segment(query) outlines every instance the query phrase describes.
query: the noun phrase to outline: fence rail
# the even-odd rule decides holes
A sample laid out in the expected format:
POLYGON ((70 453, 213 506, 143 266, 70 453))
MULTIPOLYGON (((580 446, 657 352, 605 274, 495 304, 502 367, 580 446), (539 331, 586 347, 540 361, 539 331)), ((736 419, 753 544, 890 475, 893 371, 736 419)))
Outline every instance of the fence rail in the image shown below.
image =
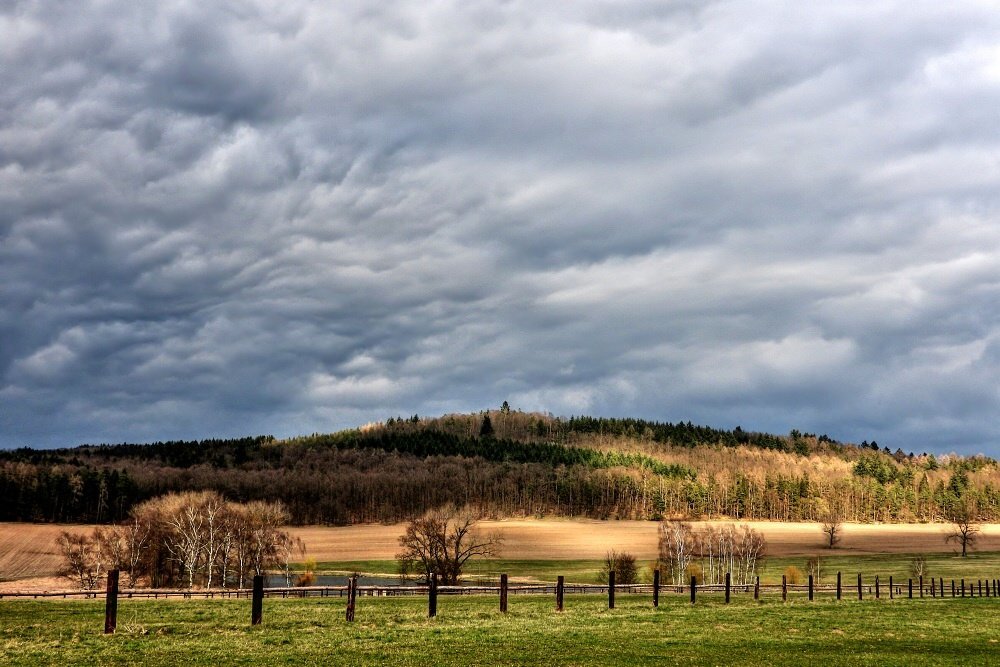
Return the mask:
MULTIPOLYGON (((117 597, 129 599, 166 599, 171 598, 194 599, 213 599, 252 598, 253 588, 234 589, 119 589, 117 597)), ((270 587, 263 589, 263 596, 272 598, 347 597, 350 585, 336 586, 270 587)), ((367 597, 387 597, 428 596, 430 586, 358 585, 356 595, 367 597)), ((104 599, 105 590, 66 590, 23 592, 0 592, 0 598, 65 598, 104 599)), ((729 587, 732 593, 755 594, 755 587, 761 596, 767 593, 779 594, 783 591, 807 593, 810 589, 809 584, 733 584, 729 587)), ((499 585, 449 586, 437 585, 438 595, 497 595, 502 589, 499 585)), ((559 583, 536 584, 513 584, 504 587, 509 594, 556 595, 559 583)), ((992 597, 998 593, 995 580, 964 580, 966 597, 992 597)), ((564 583, 561 588, 565 594, 608 594, 608 584, 582 584, 564 583)), ((619 594, 654 594, 654 583, 637 584, 615 584, 614 589, 619 594)), ((659 593, 688 594, 690 584, 679 585, 671 583, 658 586, 659 593)), ((725 584, 699 584, 696 590, 701 593, 724 593, 727 588, 725 584)), ((836 584, 823 584, 810 587, 817 594, 823 593, 834 594, 839 590, 836 584)), ((907 582, 897 582, 892 585, 893 596, 905 597, 908 593, 907 582)), ((914 585, 913 596, 931 597, 931 584, 925 583, 922 588, 914 585)), ((857 592, 857 585, 845 582, 842 588, 844 595, 857 592)), ((865 594, 873 595, 877 587, 874 581, 862 585, 865 594)), ((951 597, 950 590, 936 587, 936 597, 951 597)), ((889 595, 889 584, 882 582, 880 586, 885 595, 889 595)), ((962 596, 962 586, 956 583, 956 597, 962 596)))
MULTIPOLYGON (((754 600, 759 600, 762 592, 780 591, 782 601, 787 601, 789 592, 805 591, 811 604, 818 592, 832 593, 841 601, 844 591, 842 572, 837 572, 837 585, 817 586, 811 574, 806 585, 790 584, 784 575, 780 585, 761 585, 758 576, 752 585, 745 583, 733 585, 727 572, 724 584, 698 585, 694 576, 687 587, 674 584, 660 585, 660 571, 655 571, 653 584, 615 584, 615 572, 609 573, 609 584, 566 584, 561 575, 556 584, 525 584, 509 586, 507 574, 501 575, 499 586, 437 586, 437 576, 431 574, 429 586, 359 586, 354 575, 345 586, 280 587, 264 589, 264 576, 255 576, 252 589, 179 590, 167 589, 128 589, 122 592, 118 586, 119 570, 111 570, 107 578, 104 633, 115 633, 119 597, 130 598, 251 598, 251 626, 262 623, 264 597, 334 597, 347 597, 346 621, 354 622, 357 596, 428 596, 428 617, 436 617, 438 595, 476 595, 499 594, 500 613, 507 613, 509 594, 555 595, 556 611, 563 612, 565 593, 607 593, 608 609, 615 609, 615 595, 619 592, 632 594, 651 593, 653 607, 658 606, 661 592, 683 593, 688 590, 692 604, 696 604, 698 588, 704 593, 724 592, 727 605, 733 592, 753 593, 754 600)), ((969 580, 967 588, 964 577, 959 584, 960 597, 983 597, 985 580, 985 597, 997 599, 1000 592, 1000 579, 969 580)), ((67 590, 63 591, 24 593, 2 593, 0 597, 65 598, 75 597, 96 598, 99 592, 91 590, 67 590)), ((945 597, 944 578, 930 579, 930 597, 945 597)), ((902 595, 903 587, 890 576, 885 587, 889 600, 902 595)), ((872 586, 864 583, 862 574, 858 572, 856 587, 858 601, 864 600, 865 587, 871 594, 872 586)), ((874 578, 874 598, 879 599, 883 588, 877 574, 874 578)), ((913 579, 908 579, 906 589, 908 598, 913 600, 913 579)), ((926 597, 923 577, 918 580, 919 598, 926 597)), ((956 581, 951 580, 951 598, 956 598, 956 581)))

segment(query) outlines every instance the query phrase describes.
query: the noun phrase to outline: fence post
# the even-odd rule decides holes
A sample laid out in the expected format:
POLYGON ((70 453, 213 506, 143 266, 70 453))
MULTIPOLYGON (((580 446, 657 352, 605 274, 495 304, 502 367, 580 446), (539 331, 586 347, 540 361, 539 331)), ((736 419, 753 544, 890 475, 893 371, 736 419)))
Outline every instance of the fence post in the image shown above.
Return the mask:
POLYGON ((255 575, 253 579, 252 600, 252 616, 251 620, 253 626, 261 624, 262 618, 263 584, 263 575, 255 575))
POLYGON ((696 600, 696 577, 692 575, 690 582, 690 601, 693 605, 696 600))
POLYGON ((559 575, 557 579, 556 594, 556 608, 559 612, 563 611, 564 605, 564 575, 559 575))
POLYGON ((890 575, 889 580, 889 594, 890 600, 894 599, 894 586, 893 577, 894 576, 890 575))
POLYGON ((839 570, 837 574, 836 594, 836 598, 839 602, 842 597, 842 579, 841 574, 842 574, 839 570))
POLYGON ((615 573, 612 569, 609 573, 608 602, 608 609, 615 609, 615 573))
POLYGON ((754 593, 754 599, 759 601, 760 585, 760 577, 756 576, 755 580, 754 593))
POLYGON ((813 602, 814 596, 814 578, 812 574, 810 574, 808 580, 808 600, 813 602))
POLYGON ((787 575, 782 574, 782 598, 783 602, 787 600, 787 575))
POLYGON ((106 598, 105 623, 104 634, 111 634, 115 632, 117 623, 117 598, 119 590, 119 569, 109 570, 107 577, 106 598))
POLYGON ((986 579, 986 597, 989 598, 990 596, 990 581, 986 579))
POLYGON ((951 581, 951 596, 952 598, 956 597, 955 590, 955 581, 953 578, 951 581))
POLYGON ((877 574, 875 577, 875 598, 878 599, 880 598, 880 594, 879 577, 877 574))
POLYGON ((919 575, 919 597, 922 598, 924 597, 924 588, 923 575, 919 575))
POLYGON ((725 603, 728 604, 730 603, 731 581, 731 573, 727 571, 725 579, 725 603))
POLYGON ((499 605, 501 613, 506 613, 508 606, 508 577, 507 573, 502 573, 500 576, 500 589, 499 594, 500 598, 499 605))
POLYGON ((653 573, 653 604, 654 608, 658 607, 659 601, 660 577, 660 569, 655 569, 653 573))
POLYGON ((911 599, 913 598, 913 582, 911 577, 909 580, 908 578, 908 598, 911 599))
POLYGON ((930 591, 932 598, 936 597, 936 580, 935 578, 931 578, 931 586, 930 591))
POLYGON ((436 573, 432 572, 430 577, 428 595, 429 593, 428 604, 428 617, 431 618, 436 617, 437 611, 437 580, 436 573))
POLYGON ((348 598, 345 616, 346 622, 353 622, 355 618, 356 599, 357 591, 357 576, 352 576, 348 581, 348 598))
POLYGON ((858 600, 863 600, 862 581, 862 577, 861 573, 858 573, 857 580, 858 600))

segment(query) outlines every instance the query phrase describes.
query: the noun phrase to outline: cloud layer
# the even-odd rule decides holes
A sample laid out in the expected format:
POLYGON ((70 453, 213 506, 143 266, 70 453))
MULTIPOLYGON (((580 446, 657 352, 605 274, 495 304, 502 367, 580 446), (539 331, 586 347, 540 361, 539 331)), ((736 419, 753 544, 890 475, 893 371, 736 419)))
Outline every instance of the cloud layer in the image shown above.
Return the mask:
POLYGON ((991 3, 632 2, 186 2, 13 2, 0 10, 0 446, 326 431, 392 415, 478 409, 501 403, 559 414, 629 415, 780 432, 794 428, 917 451, 1000 452, 1000 159, 1000 17, 991 3))

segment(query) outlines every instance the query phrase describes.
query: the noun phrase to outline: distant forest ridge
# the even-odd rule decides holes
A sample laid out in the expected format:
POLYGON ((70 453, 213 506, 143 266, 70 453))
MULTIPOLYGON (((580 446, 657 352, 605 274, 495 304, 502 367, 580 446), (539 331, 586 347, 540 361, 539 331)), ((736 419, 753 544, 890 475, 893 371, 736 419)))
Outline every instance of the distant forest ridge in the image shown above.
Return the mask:
POLYGON ((20 449, 0 452, 0 521, 99 522, 121 521, 137 503, 169 492, 212 489, 232 500, 281 500, 298 524, 338 524, 398 521, 448 503, 471 506, 490 516, 573 516, 644 519, 725 517, 774 520, 821 520, 835 514, 849 521, 940 521, 956 503, 971 504, 983 520, 1000 519, 1000 469, 994 459, 892 452, 873 443, 845 444, 821 435, 793 431, 787 436, 676 423, 580 416, 567 419, 511 410, 505 406, 500 410, 426 418, 397 418, 344 431, 279 440, 267 435, 235 439, 81 446, 54 450, 20 449))

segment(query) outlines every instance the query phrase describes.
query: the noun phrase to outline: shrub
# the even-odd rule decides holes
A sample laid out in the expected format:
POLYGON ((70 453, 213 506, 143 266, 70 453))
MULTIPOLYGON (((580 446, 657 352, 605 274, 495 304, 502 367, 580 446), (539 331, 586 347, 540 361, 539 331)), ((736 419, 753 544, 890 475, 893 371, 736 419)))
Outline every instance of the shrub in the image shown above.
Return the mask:
POLYGON ((315 570, 317 566, 316 559, 310 557, 305 560, 303 564, 303 571, 296 580, 296 586, 311 586, 315 584, 316 579, 315 570))
POLYGON ((609 581, 609 574, 611 571, 615 572, 616 584, 633 584, 638 582, 638 568, 636 564, 636 557, 631 553, 612 550, 607 553, 603 565, 602 570, 599 576, 601 581, 605 583, 609 581))
POLYGON ((789 566, 783 571, 788 584, 798 584, 802 583, 804 576, 802 570, 795 566, 789 566))

